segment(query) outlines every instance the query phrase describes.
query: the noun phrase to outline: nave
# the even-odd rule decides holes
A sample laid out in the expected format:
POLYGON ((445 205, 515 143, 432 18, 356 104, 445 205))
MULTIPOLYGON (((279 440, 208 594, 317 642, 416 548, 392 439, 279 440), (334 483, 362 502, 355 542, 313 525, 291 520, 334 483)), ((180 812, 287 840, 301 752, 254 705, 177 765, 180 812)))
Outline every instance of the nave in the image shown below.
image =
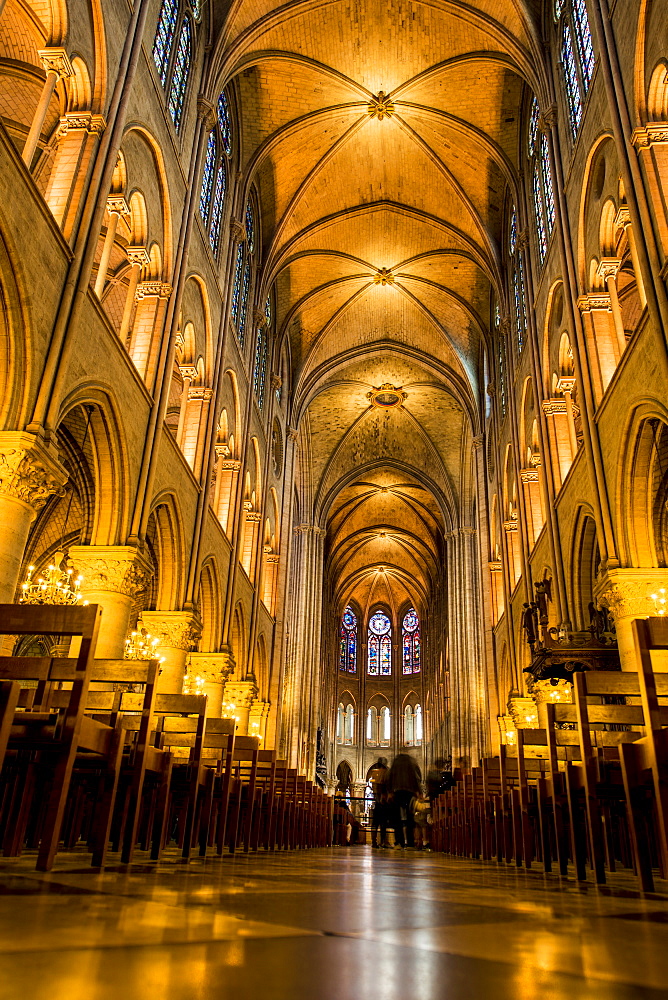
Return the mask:
POLYGON ((260 858, 247 856, 184 864, 170 852, 157 867, 141 864, 92 873, 75 854, 53 874, 35 873, 30 862, 0 863, 0 998, 42 999, 47 989, 53 1000, 143 1000, 147 997, 168 997, 172 1000, 358 1000, 362 996, 386 1000, 477 1000, 484 997, 508 1000, 653 1000, 664 996, 668 973, 668 932, 665 893, 642 897, 621 876, 614 891, 581 886, 539 873, 487 867, 479 862, 399 850, 377 854, 368 847, 353 847, 260 858))

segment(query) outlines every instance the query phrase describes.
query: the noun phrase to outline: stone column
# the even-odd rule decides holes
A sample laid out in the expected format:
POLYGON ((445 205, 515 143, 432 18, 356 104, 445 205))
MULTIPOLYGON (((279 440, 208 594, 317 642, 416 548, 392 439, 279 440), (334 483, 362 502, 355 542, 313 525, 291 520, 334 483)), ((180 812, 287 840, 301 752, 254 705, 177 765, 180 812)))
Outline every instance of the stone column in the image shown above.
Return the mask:
POLYGON ((19 580, 20 569, 31 524, 40 508, 54 495, 62 495, 68 477, 66 471, 58 462, 55 451, 46 447, 36 435, 20 431, 0 432, 0 538, 0 603, 10 603, 14 601, 19 580))
POLYGON ((158 642, 156 649, 156 655, 163 658, 158 686, 159 693, 182 693, 188 652, 195 646, 201 633, 201 623, 193 613, 185 611, 143 611, 139 622, 158 642))
POLYGON ((522 486, 525 514, 525 522, 527 526, 530 543, 534 545, 543 527, 544 519, 541 498, 538 466, 520 469, 519 475, 522 486))
POLYGON ((125 250, 130 264, 129 280, 123 314, 119 331, 119 337, 124 346, 130 329, 135 305, 135 299, 140 275, 143 267, 150 263, 150 258, 145 247, 139 246, 130 246, 125 250))
POLYGON ((621 259, 605 257, 600 260, 597 272, 597 276, 604 281, 609 293, 612 314, 619 362, 626 348, 626 338, 618 295, 616 280, 621 264, 621 259))
POLYGON ((222 451, 216 481, 216 496, 214 509, 223 529, 229 537, 231 531, 234 518, 233 504, 236 493, 238 476, 240 472, 241 464, 239 460, 227 458, 222 451))
POLYGON ((638 670, 640 666, 633 641, 632 632, 632 620, 658 616, 658 605, 651 595, 658 595, 660 588, 666 588, 668 576, 666 569, 608 569, 600 578, 595 589, 595 600, 601 606, 607 608, 615 624, 620 661, 622 670, 638 670))
MULTIPOLYGON (((653 207, 657 210, 660 205, 665 206, 662 177, 666 164, 666 145, 668 141, 668 129, 665 122, 647 123, 643 129, 636 129, 632 137, 633 144, 640 150, 653 146, 655 151, 662 150, 662 166, 658 172, 658 188, 659 196, 653 198, 653 207)), ((616 227, 624 229, 627 238, 635 275, 637 288, 642 308, 646 308, 647 300, 630 213, 629 205, 623 205, 619 208, 615 221, 616 227)), ((658 218, 659 227, 664 230, 661 236, 665 236, 665 223, 662 228, 658 218)))
POLYGON ((135 295, 137 303, 129 349, 129 353, 140 375, 150 390, 155 376, 159 343, 159 333, 162 328, 169 298, 172 292, 171 284, 160 281, 148 280, 137 285, 135 295))
POLYGON ((618 360, 616 339, 612 331, 613 321, 610 297, 608 293, 594 292, 578 297, 577 304, 581 314, 586 343, 590 374, 596 402, 600 401, 615 372, 618 360))
POLYGON ((68 113, 61 118, 56 136, 57 148, 45 195, 45 199, 56 221, 60 226, 66 239, 72 235, 85 196, 84 191, 89 174, 90 164, 107 124, 104 116, 87 112, 68 113))
POLYGON ((258 687, 253 680, 231 681, 225 684, 225 695, 223 707, 223 717, 235 717, 237 721, 236 732, 240 735, 248 735, 251 707, 258 694, 258 687))
POLYGON ((227 678, 233 673, 234 664, 228 653, 222 653, 190 653, 188 657, 188 675, 195 679, 200 678, 204 681, 201 692, 209 697, 207 715, 212 718, 219 718, 223 715, 222 710, 224 690, 227 678))
POLYGON ((574 431, 569 424, 569 414, 566 400, 558 397, 543 400, 542 407, 547 419, 550 452, 553 463, 553 471, 558 489, 565 479, 569 471, 576 452, 574 448, 574 431))
POLYGON ((152 567, 144 555, 134 546, 75 546, 70 549, 69 556, 75 570, 82 576, 81 593, 87 601, 103 606, 103 613, 96 651, 97 658, 123 658, 133 604, 138 594, 145 588, 152 573, 152 567))
POLYGON ((262 741, 266 741, 266 729, 270 708, 269 703, 255 699, 251 706, 249 720, 249 735, 254 736, 258 736, 262 741))
POLYGON ((119 220, 123 216, 130 216, 130 210, 123 196, 110 196, 107 200, 107 211, 109 218, 106 234, 95 283, 94 290, 99 299, 101 299, 106 281, 108 269, 119 220))
POLYGON ((46 72, 46 77, 38 105, 35 111, 31 125, 22 154, 23 159, 29 169, 30 169, 55 87, 59 79, 74 76, 74 71, 65 48, 49 48, 38 51, 38 55, 46 72))
POLYGON ((180 365, 179 370, 183 380, 178 426, 176 436, 176 441, 180 449, 184 452, 184 434, 188 410, 189 391, 192 384, 198 377, 198 370, 196 366, 192 365, 180 365))

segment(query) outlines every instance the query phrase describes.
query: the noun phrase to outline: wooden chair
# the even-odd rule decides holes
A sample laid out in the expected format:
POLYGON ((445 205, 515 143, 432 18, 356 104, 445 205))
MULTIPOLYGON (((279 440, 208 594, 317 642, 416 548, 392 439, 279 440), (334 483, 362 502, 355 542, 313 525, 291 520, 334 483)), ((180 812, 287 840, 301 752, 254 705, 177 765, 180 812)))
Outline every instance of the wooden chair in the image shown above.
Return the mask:
MULTIPOLYGON (((82 738, 95 746, 100 735, 85 719, 84 710, 102 611, 97 605, 63 607, 59 606, 0 605, 0 635, 40 635, 81 636, 74 677, 65 708, 59 712, 31 712, 15 713, 8 741, 10 749, 38 753, 41 765, 48 763, 52 771, 50 786, 46 799, 37 860, 37 870, 49 871, 53 865, 58 846, 72 772, 82 738)), ((18 680, 13 675, 13 664, 20 670, 15 658, 1 658, 0 662, 1 676, 5 679, 18 680)), ((48 680, 48 668, 38 680, 48 680)), ((19 658, 24 664, 29 658, 19 658)))

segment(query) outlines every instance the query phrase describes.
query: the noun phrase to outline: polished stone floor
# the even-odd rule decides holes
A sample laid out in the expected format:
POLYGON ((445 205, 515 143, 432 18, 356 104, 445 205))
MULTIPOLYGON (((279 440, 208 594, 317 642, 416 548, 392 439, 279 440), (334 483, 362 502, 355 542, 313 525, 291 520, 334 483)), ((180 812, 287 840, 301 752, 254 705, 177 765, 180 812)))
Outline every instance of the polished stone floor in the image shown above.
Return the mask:
POLYGON ((637 1000, 668 996, 668 894, 639 895, 630 879, 616 878, 614 885, 599 890, 550 876, 417 852, 374 852, 366 846, 288 854, 180 863, 175 854, 157 866, 139 864, 96 872, 84 868, 85 856, 58 856, 57 871, 45 876, 31 870, 34 860, 0 861, 0 1000, 278 1000, 576 1000, 637 1000))

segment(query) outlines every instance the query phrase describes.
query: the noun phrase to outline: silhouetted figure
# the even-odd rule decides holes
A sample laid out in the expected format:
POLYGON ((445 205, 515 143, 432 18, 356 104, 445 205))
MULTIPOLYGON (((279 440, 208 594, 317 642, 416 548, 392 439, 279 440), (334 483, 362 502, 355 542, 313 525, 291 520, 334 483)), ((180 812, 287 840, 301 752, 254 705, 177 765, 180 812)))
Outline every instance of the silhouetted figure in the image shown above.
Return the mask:
POLYGON ((388 847, 387 834, 387 828, 391 819, 390 814, 389 771, 386 758, 380 756, 369 772, 369 779, 372 788, 373 798, 371 821, 372 847, 378 847, 378 832, 380 829, 380 847, 388 847))
POLYGON ((455 782, 452 771, 450 761, 440 757, 435 759, 434 763, 427 773, 427 793, 431 804, 442 793, 448 790, 454 786, 455 782))
POLYGON ((412 800, 420 791, 420 770, 415 760, 408 754, 403 753, 396 756, 390 769, 389 780, 389 787, 393 797, 394 815, 395 840, 400 847, 413 846, 413 819, 411 805, 412 800))

